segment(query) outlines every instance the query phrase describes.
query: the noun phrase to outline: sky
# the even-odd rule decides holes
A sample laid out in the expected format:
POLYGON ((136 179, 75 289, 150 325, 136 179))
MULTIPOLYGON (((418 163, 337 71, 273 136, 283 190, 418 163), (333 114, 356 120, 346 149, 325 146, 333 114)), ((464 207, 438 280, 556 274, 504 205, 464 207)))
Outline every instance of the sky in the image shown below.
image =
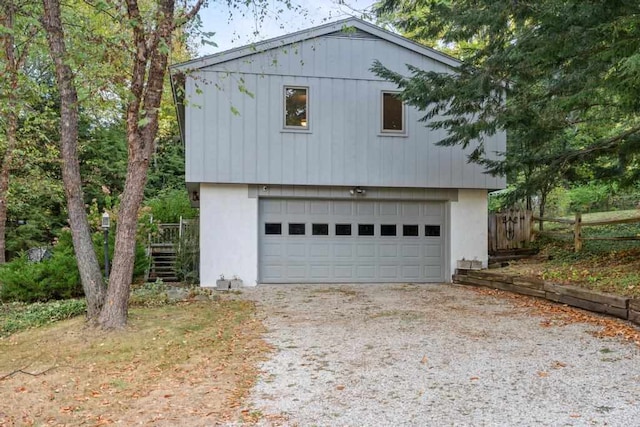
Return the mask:
POLYGON ((210 2, 209 6, 200 11, 200 15, 203 25, 203 31, 216 33, 211 39, 218 46, 202 45, 198 47, 198 55, 208 55, 305 29, 346 18, 350 16, 362 17, 363 11, 371 10, 371 6, 376 0, 293 0, 292 3, 299 5, 299 10, 286 10, 281 2, 273 0, 268 0, 268 7, 263 22, 258 20, 254 11, 243 6, 234 10, 230 19, 230 11, 226 1, 217 0, 210 2))

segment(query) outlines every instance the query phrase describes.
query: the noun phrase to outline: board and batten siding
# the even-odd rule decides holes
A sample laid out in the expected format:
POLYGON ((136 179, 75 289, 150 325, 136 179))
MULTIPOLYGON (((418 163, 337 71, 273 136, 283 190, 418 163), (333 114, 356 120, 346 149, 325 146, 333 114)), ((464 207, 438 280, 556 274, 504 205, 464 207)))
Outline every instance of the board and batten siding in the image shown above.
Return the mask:
MULTIPOLYGON (((394 70, 406 72, 406 63, 440 71, 446 71, 445 65, 382 39, 326 36, 217 64, 193 72, 186 78, 186 181, 193 183, 262 183, 288 185, 356 185, 402 187, 458 188, 503 188, 505 180, 487 175, 480 166, 467 163, 467 154, 459 147, 439 147, 434 144, 446 136, 446 131, 431 131, 419 120, 424 114, 410 107, 406 109, 406 136, 381 135, 381 91, 396 90, 394 85, 375 76, 368 70, 376 58, 394 70), (283 131, 283 88, 288 85, 309 87, 309 132, 283 131)), ((505 151, 505 134, 498 134, 484 143, 488 153, 505 151)))

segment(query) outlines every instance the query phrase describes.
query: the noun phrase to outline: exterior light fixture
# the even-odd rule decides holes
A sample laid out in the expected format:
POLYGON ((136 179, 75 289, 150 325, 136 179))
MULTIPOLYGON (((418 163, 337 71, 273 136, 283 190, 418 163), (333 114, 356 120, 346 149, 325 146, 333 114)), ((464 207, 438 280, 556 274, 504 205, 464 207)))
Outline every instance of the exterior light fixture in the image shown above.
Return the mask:
POLYGON ((351 188, 349 192, 352 196, 363 196, 366 194, 366 190, 358 186, 351 188))

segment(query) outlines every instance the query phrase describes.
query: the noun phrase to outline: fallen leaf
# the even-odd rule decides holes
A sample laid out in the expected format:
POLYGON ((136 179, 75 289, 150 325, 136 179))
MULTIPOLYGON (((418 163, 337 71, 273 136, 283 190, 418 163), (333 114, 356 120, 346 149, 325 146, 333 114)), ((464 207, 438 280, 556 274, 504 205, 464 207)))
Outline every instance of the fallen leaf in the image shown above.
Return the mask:
POLYGON ((473 381, 479 380, 479 377, 475 376, 473 377, 471 377, 470 380, 473 381))
POLYGON ((548 377, 548 372, 544 371, 538 371, 537 374, 540 377, 548 377))
POLYGON ((421 361, 421 364, 426 364, 428 361, 428 359, 426 355, 424 355, 421 361))
POLYGON ((340 390, 344 390, 345 386, 343 385, 339 385, 335 387, 337 388, 335 389, 340 390))

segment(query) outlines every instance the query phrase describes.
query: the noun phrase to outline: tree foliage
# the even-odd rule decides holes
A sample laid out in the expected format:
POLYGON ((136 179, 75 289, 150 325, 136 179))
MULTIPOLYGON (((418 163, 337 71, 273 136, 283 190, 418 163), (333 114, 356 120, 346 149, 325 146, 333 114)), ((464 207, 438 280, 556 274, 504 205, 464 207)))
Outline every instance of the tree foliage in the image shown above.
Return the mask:
POLYGON ((379 62, 372 67, 376 73, 399 84, 403 89, 403 99, 425 112, 424 121, 431 128, 448 130, 448 135, 440 144, 469 146, 473 148, 469 160, 484 164, 490 173, 508 175, 512 181, 519 182, 520 195, 530 195, 551 190, 561 179, 574 180, 584 176, 586 168, 592 177, 617 180, 623 183, 636 182, 640 174, 638 155, 640 151, 640 118, 638 114, 640 89, 640 4, 634 1, 618 0, 520 0, 516 2, 509 0, 385 0, 378 4, 378 13, 391 19, 394 24, 409 35, 417 35, 423 39, 439 39, 443 45, 465 46, 464 61, 453 73, 438 73, 410 67, 407 76, 392 72, 379 62), (509 155, 498 160, 484 150, 483 139, 500 131, 507 131, 509 155))

